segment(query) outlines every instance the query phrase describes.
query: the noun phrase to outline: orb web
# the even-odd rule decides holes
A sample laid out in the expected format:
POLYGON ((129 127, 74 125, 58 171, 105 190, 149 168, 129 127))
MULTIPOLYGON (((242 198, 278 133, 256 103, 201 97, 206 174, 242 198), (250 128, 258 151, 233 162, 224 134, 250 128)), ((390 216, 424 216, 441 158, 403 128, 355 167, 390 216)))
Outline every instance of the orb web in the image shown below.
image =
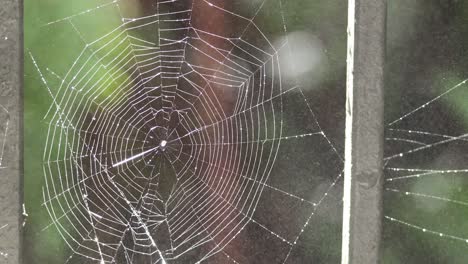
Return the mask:
MULTIPOLYGON (((256 1, 249 12, 240 13, 215 1, 198 0, 190 1, 153 1, 147 14, 135 17, 126 17, 117 0, 44 24, 45 29, 64 23, 85 45, 63 75, 50 65, 43 66, 31 50, 27 53, 52 101, 45 118, 48 128, 43 159, 46 184, 43 189, 44 205, 48 212, 54 226, 73 253, 68 260, 82 258, 98 263, 198 263, 204 261, 229 261, 235 263, 250 263, 233 247, 250 234, 245 230, 260 230, 282 250, 274 258, 275 263, 286 263, 319 208, 340 181, 342 161, 338 150, 321 127, 303 88, 295 78, 285 77, 282 71, 285 66, 295 68, 285 59, 292 51, 287 36, 275 42, 255 18, 267 8, 279 16, 279 27, 284 37, 288 33, 281 1, 256 1), (303 194, 313 186, 305 186, 301 193, 290 188, 278 187, 296 176, 286 172, 274 184, 271 179, 276 164, 283 144, 299 148, 312 141, 328 150, 323 158, 337 164, 335 171, 323 172, 327 179, 312 197, 303 194), (82 16, 97 16, 99 12, 117 12, 121 20, 119 26, 92 40, 87 39, 76 21, 82 16), (261 218, 258 213, 287 205, 273 202, 286 200, 303 214, 286 227, 276 228, 273 221, 286 221, 288 215, 284 211, 279 219, 261 218), (230 28, 213 26, 206 14, 229 21, 230 28), (296 117, 301 125, 291 128, 286 126, 286 115, 296 117), (290 113, 287 108, 300 104, 303 113, 290 113)), ((260 238, 252 237, 252 244, 260 238)))

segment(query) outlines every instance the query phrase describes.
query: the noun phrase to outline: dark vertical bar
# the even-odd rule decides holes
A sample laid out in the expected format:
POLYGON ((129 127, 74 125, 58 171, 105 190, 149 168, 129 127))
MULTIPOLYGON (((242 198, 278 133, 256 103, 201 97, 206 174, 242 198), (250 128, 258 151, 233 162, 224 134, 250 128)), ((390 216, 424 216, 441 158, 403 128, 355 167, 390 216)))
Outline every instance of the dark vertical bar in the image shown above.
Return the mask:
POLYGON ((0 122, 3 132, 8 122, 8 127, 4 149, 4 153, 0 171, 0 263, 4 264, 15 264, 20 262, 20 233, 21 225, 20 221, 22 196, 21 193, 21 182, 20 135, 22 135, 22 130, 20 114, 22 106, 20 97, 21 91, 22 51, 21 0, 3 0, 0 5, 0 103, 2 110, 7 114, 2 116, 0 122))
POLYGON ((382 197, 383 130, 384 126, 383 115, 383 101, 386 5, 386 0, 348 0, 348 19, 347 97, 346 114, 345 169, 342 256, 342 264, 356 264, 379 263, 379 248, 381 237, 382 207, 382 197))

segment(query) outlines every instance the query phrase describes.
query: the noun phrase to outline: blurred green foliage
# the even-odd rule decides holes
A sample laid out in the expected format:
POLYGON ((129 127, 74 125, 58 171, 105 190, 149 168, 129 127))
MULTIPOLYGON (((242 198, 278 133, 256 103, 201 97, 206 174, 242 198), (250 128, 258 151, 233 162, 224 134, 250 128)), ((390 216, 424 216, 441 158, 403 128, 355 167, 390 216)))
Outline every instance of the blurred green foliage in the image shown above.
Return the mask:
MULTIPOLYGON (((118 11, 106 1, 92 1, 24 0, 24 195, 25 206, 29 215, 25 229, 25 263, 56 263, 57 259, 67 259, 71 253, 52 224, 43 204, 44 173, 42 160, 48 127, 46 114, 50 106, 55 111, 51 98, 62 84, 55 74, 64 78, 75 60, 85 49, 86 45, 118 27, 121 23, 118 11), (32 61, 31 54, 36 61, 50 89, 45 86, 32 61), (94 11, 86 13, 89 8, 94 11), (47 25, 51 21, 58 22, 47 25), (67 17, 71 20, 61 20, 67 17)), ((468 1, 409 0, 389 1, 388 22, 388 45, 386 95, 386 117, 389 121, 442 93, 447 89, 467 78, 468 60, 468 1)), ((321 85, 343 83, 346 48, 346 10, 343 1, 325 1, 292 0, 284 1, 282 10, 271 1, 266 2, 265 12, 257 23, 272 34, 284 30, 270 25, 279 25, 280 12, 284 13, 289 31, 304 30, 319 34, 326 45, 330 68, 321 85)), ((440 238, 393 224, 385 224, 384 243, 384 263, 465 263, 468 249, 464 244, 440 238)), ((392 199, 390 205, 385 206, 385 214, 403 215, 409 219, 418 219, 421 226, 445 226, 448 234, 454 225, 460 230, 468 230, 467 212, 455 206, 449 206, 428 217, 424 209, 418 208, 421 202, 391 195, 386 200, 392 199)), ((320 236, 303 238, 314 245, 314 250, 309 251, 325 263, 339 259, 341 245, 339 241, 340 231, 339 222, 327 227, 323 227, 315 233, 320 236)), ((463 88, 437 102, 449 114, 448 120, 435 120, 440 123, 452 122, 453 135, 468 128, 468 89, 463 88)), ((452 199, 468 201, 468 190, 466 182, 462 182, 452 199)), ((435 180, 427 180, 421 189, 437 191, 445 183, 435 180)), ((110 47, 98 42, 93 48, 103 47, 94 58, 86 51, 91 60, 98 60, 99 56, 110 51, 110 47)), ((105 100, 115 92, 115 86, 110 86, 96 101, 105 100)), ((124 6, 127 12, 138 13, 138 4, 124 6)), ((117 82, 124 81, 129 77, 123 70, 117 82)), ((344 87, 336 92, 344 92, 344 87)))

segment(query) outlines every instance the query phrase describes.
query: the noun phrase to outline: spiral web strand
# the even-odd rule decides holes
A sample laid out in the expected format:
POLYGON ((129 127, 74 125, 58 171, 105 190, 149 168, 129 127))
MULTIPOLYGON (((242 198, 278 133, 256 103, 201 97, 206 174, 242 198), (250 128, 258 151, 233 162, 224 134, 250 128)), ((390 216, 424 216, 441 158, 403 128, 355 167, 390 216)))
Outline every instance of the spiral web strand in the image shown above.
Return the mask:
MULTIPOLYGON (((191 1, 154 1, 150 14, 139 17, 126 17, 118 1, 113 1, 47 23, 41 27, 66 26, 84 45, 69 69, 60 73, 51 65, 43 66, 31 49, 27 54, 52 102, 45 118, 48 128, 43 160, 46 183, 43 189, 44 205, 53 221, 46 228, 54 226, 73 253, 67 261, 83 258, 98 263, 294 263, 293 256, 315 215, 341 182, 342 161, 339 152, 320 125, 311 105, 309 91, 304 91, 297 81, 283 76, 284 58, 292 51, 288 39, 276 43, 261 27, 257 18, 272 2, 280 17, 282 34, 288 34, 281 1, 259 1, 248 15, 219 5, 215 1, 197 0, 191 1), (297 176, 293 170, 277 169, 274 164, 290 161, 282 149, 309 149, 315 147, 327 150, 321 158, 337 165, 335 169, 324 173, 319 187, 311 174, 297 176), (98 16, 102 12, 117 12, 122 24, 90 42, 77 22, 82 16, 98 16), (207 14, 229 20, 233 27, 228 30, 217 30, 201 17, 207 14), (248 246, 270 252, 259 259, 248 254, 248 246), (297 191, 291 184, 302 177, 307 181, 297 191), (299 105, 303 113, 291 113, 292 105, 299 105), (296 118, 293 129, 287 125, 292 114, 296 118)), ((307 161, 315 166, 312 156, 306 155, 307 161)))

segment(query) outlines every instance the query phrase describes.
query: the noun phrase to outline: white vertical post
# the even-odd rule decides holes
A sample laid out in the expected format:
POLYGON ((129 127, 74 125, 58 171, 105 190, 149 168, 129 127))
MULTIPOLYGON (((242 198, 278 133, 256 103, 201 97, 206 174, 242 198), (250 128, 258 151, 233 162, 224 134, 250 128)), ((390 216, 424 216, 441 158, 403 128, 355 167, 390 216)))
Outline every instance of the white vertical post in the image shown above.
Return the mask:
POLYGON ((348 0, 348 33, 347 68, 345 163, 344 183, 342 253, 342 264, 363 264, 378 263, 381 234, 382 208, 382 188, 383 130, 384 126, 383 113, 384 62, 385 50, 385 30, 386 0, 348 0))

